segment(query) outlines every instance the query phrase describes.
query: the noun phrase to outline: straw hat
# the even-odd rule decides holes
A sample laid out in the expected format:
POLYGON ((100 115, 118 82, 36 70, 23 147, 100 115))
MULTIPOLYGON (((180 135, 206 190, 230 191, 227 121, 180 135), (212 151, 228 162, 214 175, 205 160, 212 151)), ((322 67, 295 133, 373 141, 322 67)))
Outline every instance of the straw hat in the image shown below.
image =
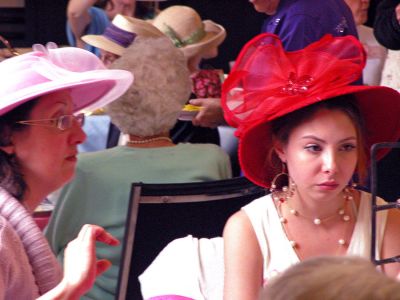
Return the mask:
POLYGON ((117 14, 102 35, 86 35, 82 37, 82 40, 88 44, 115 54, 121 56, 124 51, 134 40, 136 36, 151 37, 161 37, 165 35, 150 23, 141 19, 121 15, 117 14))
POLYGON ((169 37, 175 45, 183 51, 185 57, 189 58, 201 53, 206 49, 212 46, 218 46, 223 42, 226 37, 226 32, 224 27, 209 20, 202 21, 198 13, 190 7, 176 5, 178 6, 171 6, 161 11, 153 20, 153 25, 169 37))
POLYGON ((83 109, 92 110, 104 106, 122 95, 132 83, 133 79, 132 73, 124 70, 107 70, 98 57, 86 50, 74 47, 48 49, 41 45, 34 48, 42 51, 34 51, 7 59, 0 63, 0 105, 0 115, 4 114, 18 106, 28 101, 49 93, 66 89, 70 91, 74 106, 74 113, 83 109))
MULTIPOLYGON (((221 101, 225 118, 231 125, 238 128, 236 134, 239 138, 239 159, 244 175, 257 184, 262 186, 269 187, 274 176, 278 171, 268 157, 268 152, 273 146, 270 124, 271 121, 312 104, 323 101, 328 101, 334 97, 349 94, 353 94, 365 123, 366 134, 365 139, 367 150, 375 143, 397 141, 400 137, 400 95, 396 90, 381 86, 363 86, 349 85, 361 76, 366 57, 362 46, 358 40, 352 36, 340 37, 333 37, 329 35, 299 51, 285 52, 280 40, 276 35, 268 34, 260 34, 247 43, 241 51, 230 74, 223 84, 221 101)), ((381 152, 377 155, 381 158, 386 152, 381 152)))

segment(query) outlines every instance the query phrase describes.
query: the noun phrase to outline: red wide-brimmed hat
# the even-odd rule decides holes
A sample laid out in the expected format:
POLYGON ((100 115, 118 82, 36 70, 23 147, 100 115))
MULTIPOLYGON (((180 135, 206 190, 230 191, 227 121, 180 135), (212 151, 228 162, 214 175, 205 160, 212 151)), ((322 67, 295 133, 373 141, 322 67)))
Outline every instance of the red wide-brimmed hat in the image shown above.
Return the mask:
MULTIPOLYGON (((258 185, 269 187, 274 176, 282 170, 277 170, 277 166, 273 166, 268 154, 273 145, 270 129, 270 122, 289 113, 321 101, 326 101, 334 97, 347 94, 353 94, 357 100, 358 107, 365 121, 366 133, 366 147, 370 148, 375 143, 397 141, 400 137, 400 94, 395 90, 387 87, 375 86, 349 85, 360 78, 365 64, 366 57, 363 47, 357 39, 351 36, 341 37, 325 36, 320 40, 299 51, 286 52, 277 36, 270 34, 260 34, 248 42, 241 51, 230 74, 223 84, 222 93, 222 105, 227 122, 237 128, 236 135, 239 139, 239 161, 245 176, 258 185)), ((379 155, 380 159, 386 153, 382 151, 379 155)))

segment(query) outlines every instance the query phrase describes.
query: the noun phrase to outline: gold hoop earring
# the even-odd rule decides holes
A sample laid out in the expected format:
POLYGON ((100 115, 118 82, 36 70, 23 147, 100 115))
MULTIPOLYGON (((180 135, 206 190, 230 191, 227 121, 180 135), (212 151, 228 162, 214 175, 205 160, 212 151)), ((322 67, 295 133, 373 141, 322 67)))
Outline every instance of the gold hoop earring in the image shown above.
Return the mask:
POLYGON ((277 191, 281 191, 286 192, 288 191, 288 184, 289 186, 291 182, 289 174, 287 173, 287 169, 286 164, 282 162, 282 168, 281 172, 276 175, 275 176, 272 181, 271 184, 270 192, 272 193, 277 191))

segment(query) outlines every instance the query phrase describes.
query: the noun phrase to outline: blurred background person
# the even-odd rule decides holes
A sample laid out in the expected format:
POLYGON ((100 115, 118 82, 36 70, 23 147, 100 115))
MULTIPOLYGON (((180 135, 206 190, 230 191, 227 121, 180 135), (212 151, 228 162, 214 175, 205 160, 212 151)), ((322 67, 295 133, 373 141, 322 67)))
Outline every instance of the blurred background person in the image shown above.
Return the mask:
MULTIPOLYGON (((196 76, 200 71, 200 64, 203 59, 209 59, 217 56, 219 47, 226 37, 226 32, 224 27, 210 20, 202 20, 200 15, 193 9, 187 6, 176 5, 163 9, 154 19, 152 24, 167 36, 169 37, 173 44, 183 52, 187 61, 187 65, 193 80, 193 87, 194 97, 198 96, 195 94, 196 76)), ((191 100, 191 104, 202 107, 192 121, 194 125, 199 126, 215 128, 224 122, 222 110, 219 105, 220 99, 220 92, 221 78, 219 83, 219 87, 215 93, 207 93, 203 99, 191 100), (205 119, 203 124, 199 119, 205 119)), ((182 141, 200 142, 209 141, 219 144, 218 132, 200 128, 192 127, 189 121, 179 125, 175 134, 177 140, 182 141)))
POLYGON ((275 278, 270 283, 261 294, 259 300, 346 300, 350 299, 355 300, 398 300, 400 297, 400 283, 377 270, 376 266, 366 259, 358 257, 346 257, 323 256, 309 259, 294 265, 275 278))
POLYGON ((363 83, 367 85, 380 85, 381 81, 382 73, 387 54, 387 49, 380 44, 378 42, 374 36, 373 32, 373 28, 363 25, 367 22, 368 16, 368 10, 370 2, 369 0, 344 0, 350 8, 352 12, 357 29, 359 39, 363 46, 367 54, 367 59, 365 68, 363 70, 363 83))
POLYGON ((374 24, 374 33, 376 38, 381 44, 390 49, 384 66, 381 84, 387 86, 400 90, 400 76, 399 72, 400 68, 400 4, 398 0, 382 0, 377 7, 376 18, 374 24))
POLYGON ((400 50, 400 4, 399 0, 381 0, 376 9, 375 21, 373 26, 376 39, 384 46, 389 49, 396 50, 400 50))
POLYGON ((249 0, 253 5, 255 10, 259 12, 267 15, 262 28, 261 32, 276 34, 281 40, 286 51, 293 51, 302 49, 306 46, 320 39, 326 34, 331 34, 334 36, 339 36, 352 35, 357 37, 357 32, 351 11, 343 0, 326 0, 326 1, 312 0, 249 0))
POLYGON ((71 46, 75 46, 89 50, 99 56, 100 55, 99 50, 84 43, 81 38, 84 34, 102 34, 113 18, 118 14, 130 16, 134 16, 135 10, 136 0, 70 0, 67 7, 67 24, 66 29, 68 42, 71 46))
MULTIPOLYGON (((148 22, 137 18, 117 14, 112 21, 106 28, 103 34, 90 34, 82 36, 82 40, 89 45, 94 47, 100 51, 100 58, 107 68, 115 61, 120 57, 125 50, 134 40, 137 36, 150 37, 165 36, 148 22)), ((78 147, 80 152, 88 152, 97 151, 112 147, 117 145, 120 137, 120 130, 112 124, 108 115, 104 113, 104 109, 100 109, 87 116, 84 129, 88 136, 87 140, 78 147)))
POLYGON ((211 68, 205 68, 205 61, 218 56, 220 47, 226 39, 227 34, 225 28, 211 20, 203 20, 196 10, 188 6, 182 5, 172 5, 162 10, 154 19, 152 24, 167 36, 185 55, 192 80, 192 95, 188 107, 193 110, 189 118, 181 117, 176 126, 172 129, 171 136, 175 142, 210 143, 221 145, 231 158, 231 163, 234 176, 240 176, 240 170, 237 158, 237 140, 234 136, 232 130, 226 125, 220 104, 221 86, 224 79, 223 69, 218 70, 211 68))
MULTIPOLYGON (((93 222, 103 226, 119 239, 123 239, 130 192, 132 182, 157 183, 174 183, 226 179, 231 177, 229 157, 218 146, 211 144, 174 143, 170 137, 169 132, 174 125, 180 112, 190 93, 190 83, 189 74, 184 56, 167 38, 149 38, 139 36, 113 64, 111 68, 122 68, 135 73, 135 82, 124 95, 115 104, 106 107, 106 112, 110 115, 113 122, 128 139, 125 145, 101 151, 80 154, 78 158, 77 175, 73 181, 62 190, 49 224, 46 235, 53 250, 59 259, 63 259, 65 247, 75 234, 82 223, 93 222)), ((94 287, 83 299, 114 299, 117 286, 121 253, 121 246, 112 250, 99 246, 98 257, 112 261, 113 266, 96 280, 94 287)))

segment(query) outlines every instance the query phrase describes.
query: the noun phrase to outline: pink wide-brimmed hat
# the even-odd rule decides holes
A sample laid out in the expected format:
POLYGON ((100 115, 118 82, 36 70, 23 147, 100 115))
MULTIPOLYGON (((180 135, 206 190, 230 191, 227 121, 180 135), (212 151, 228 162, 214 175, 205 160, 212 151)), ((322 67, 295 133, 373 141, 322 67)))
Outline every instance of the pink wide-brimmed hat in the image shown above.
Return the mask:
POLYGON ((46 48, 41 45, 34 45, 34 51, 7 59, 0 63, 0 115, 4 114, 25 102, 56 91, 69 89, 74 105, 74 112, 80 111, 84 109, 90 111, 102 107, 121 96, 133 82, 133 73, 123 70, 107 70, 97 56, 85 50, 73 47, 57 48, 54 45, 46 48))
MULTIPOLYGON (((230 125, 238 128, 236 134, 239 138, 239 161, 245 176, 257 184, 269 188, 273 177, 281 171, 281 165, 273 162, 268 154, 273 147, 271 128, 271 121, 316 103, 329 100, 335 97, 348 94, 353 94, 365 123, 365 149, 369 161, 369 148, 375 143, 399 141, 400 137, 400 94, 396 90, 381 86, 351 85, 354 81, 361 77, 366 58, 365 52, 360 42, 352 36, 336 37, 328 35, 299 51, 286 52, 277 36, 272 34, 261 34, 249 41, 241 51, 230 74, 223 84, 221 100, 225 118, 230 125)), ((383 150, 378 153, 378 158, 382 158, 388 151, 383 150)))

